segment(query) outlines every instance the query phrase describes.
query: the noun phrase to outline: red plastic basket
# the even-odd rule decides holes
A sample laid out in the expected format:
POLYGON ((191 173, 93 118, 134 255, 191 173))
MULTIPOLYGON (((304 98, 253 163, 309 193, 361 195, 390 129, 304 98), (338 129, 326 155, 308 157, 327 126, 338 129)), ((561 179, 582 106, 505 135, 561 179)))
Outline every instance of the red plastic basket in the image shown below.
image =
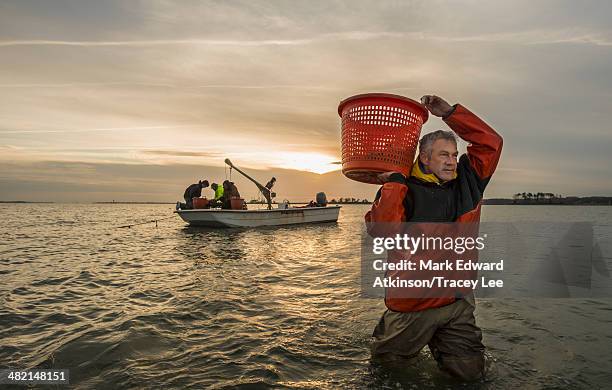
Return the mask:
POLYGON ((203 209, 207 207, 209 202, 209 200, 205 198, 194 197, 192 200, 193 208, 196 209, 203 209))
POLYGON ((243 198, 235 197, 231 197, 230 201, 231 209, 236 210, 242 210, 244 206, 244 200, 243 198))
POLYGON ((346 177, 360 182, 378 184, 377 174, 384 172, 395 171, 408 175, 411 169, 419 139, 422 126, 428 119, 428 111, 423 105, 411 99, 398 95, 378 93, 372 93, 353 96, 342 101, 337 109, 342 121, 342 172, 346 177))

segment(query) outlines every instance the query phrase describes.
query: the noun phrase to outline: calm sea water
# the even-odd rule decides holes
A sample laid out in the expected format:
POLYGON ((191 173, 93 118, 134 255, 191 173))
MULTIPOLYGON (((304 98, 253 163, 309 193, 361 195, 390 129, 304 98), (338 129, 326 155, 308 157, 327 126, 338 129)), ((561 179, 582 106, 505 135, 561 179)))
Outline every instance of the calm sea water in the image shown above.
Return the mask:
MULTIPOLYGON (((443 376, 425 348, 417 365, 398 372, 371 365, 368 344, 371 333, 385 307, 382 300, 360 298, 359 242, 363 215, 369 206, 344 206, 337 224, 242 230, 238 229, 218 230, 186 227, 179 217, 123 230, 117 226, 171 216, 172 205, 111 205, 1 204, 0 251, 0 368, 69 368, 72 388, 263 388, 487 388, 607 388, 612 381, 612 299, 490 299, 478 301, 477 316, 493 366, 488 381, 462 386, 443 376)), ((483 221, 593 221, 595 235, 603 247, 609 246, 612 234, 612 207, 484 206, 483 221)), ((603 255, 612 269, 609 251, 603 255)))

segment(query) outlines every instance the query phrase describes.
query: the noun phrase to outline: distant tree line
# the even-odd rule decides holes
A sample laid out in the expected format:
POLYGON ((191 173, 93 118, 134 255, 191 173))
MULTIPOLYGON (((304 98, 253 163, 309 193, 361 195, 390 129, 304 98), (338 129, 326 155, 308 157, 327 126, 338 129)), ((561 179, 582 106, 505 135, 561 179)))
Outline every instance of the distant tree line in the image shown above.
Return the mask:
POLYGON ((583 197, 569 196, 563 196, 558 194, 539 192, 535 193, 527 192, 521 192, 513 195, 511 199, 503 198, 488 198, 483 201, 484 204, 495 205, 544 205, 548 204, 557 205, 612 205, 612 197, 598 196, 583 197))
POLYGON ((536 193, 526 192, 518 193, 513 195, 513 199, 514 203, 519 203, 520 200, 538 203, 549 203, 551 204, 563 198, 561 195, 557 195, 552 193, 546 193, 540 192, 536 193))

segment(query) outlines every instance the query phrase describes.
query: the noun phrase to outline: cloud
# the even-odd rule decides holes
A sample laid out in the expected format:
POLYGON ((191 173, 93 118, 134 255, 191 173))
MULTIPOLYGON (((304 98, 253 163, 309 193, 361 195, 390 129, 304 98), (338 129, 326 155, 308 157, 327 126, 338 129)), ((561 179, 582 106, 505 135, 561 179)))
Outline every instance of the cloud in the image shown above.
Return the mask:
POLYGON ((190 128, 199 127, 196 125, 174 125, 172 126, 143 126, 121 127, 102 128, 80 129, 66 129, 44 130, 32 130, 28 129, 16 130, 0 130, 0 134, 21 134, 30 133, 37 134, 60 133, 78 133, 101 132, 119 132, 130 131, 153 130, 167 129, 190 128))
POLYGON ((86 47, 140 47, 185 45, 204 46, 233 46, 244 47, 287 46, 299 46, 330 42, 353 41, 363 41, 387 39, 398 40, 416 40, 442 43, 463 42, 479 42, 533 45, 554 44, 583 44, 601 46, 612 46, 612 41, 609 36, 593 32, 575 32, 564 30, 538 30, 470 35, 443 35, 425 32, 369 31, 350 31, 322 34, 304 39, 277 39, 243 40, 201 39, 171 39, 149 40, 99 41, 34 40, 8 40, 0 41, 0 47, 29 46, 63 46, 86 47))
POLYGON ((0 84, 0 88, 71 88, 94 87, 144 87, 167 88, 174 88, 185 87, 187 86, 182 86, 167 84, 141 83, 134 82, 83 82, 79 83, 37 83, 5 84, 0 84))
POLYGON ((142 150, 141 153, 158 156, 164 156, 187 157, 207 157, 220 158, 223 156, 221 153, 211 152, 191 152, 187 151, 167 150, 142 150))
MULTIPOLYGON (((52 201, 57 202, 88 201, 137 201, 141 200, 167 202, 173 202, 180 199, 185 188, 195 181, 202 179, 220 182, 228 177, 229 171, 222 167, 204 165, 182 164, 156 165, 151 164, 131 165, 111 163, 89 163, 42 161, 37 163, 25 162, 15 162, 3 164, 3 170, 0 174, 0 200, 52 201)), ((277 178, 275 189, 280 199, 286 198, 294 202, 312 200, 318 191, 325 191, 329 198, 347 197, 372 198, 376 190, 375 186, 354 182, 342 177, 338 171, 322 175, 301 171, 285 169, 264 170, 240 167, 251 176, 264 184, 273 176, 277 178)), ((258 190, 250 181, 234 171, 230 179, 235 182, 243 196, 248 199, 258 198, 258 190)))
POLYGON ((121 46, 132 47, 155 46, 182 45, 196 45, 219 46, 268 46, 299 45, 308 44, 315 41, 310 39, 286 40, 264 40, 256 41, 234 40, 217 40, 195 39, 179 39, 177 40, 145 40, 123 41, 65 41, 43 40, 22 40, 0 41, 0 47, 23 46, 70 46, 93 47, 121 46))

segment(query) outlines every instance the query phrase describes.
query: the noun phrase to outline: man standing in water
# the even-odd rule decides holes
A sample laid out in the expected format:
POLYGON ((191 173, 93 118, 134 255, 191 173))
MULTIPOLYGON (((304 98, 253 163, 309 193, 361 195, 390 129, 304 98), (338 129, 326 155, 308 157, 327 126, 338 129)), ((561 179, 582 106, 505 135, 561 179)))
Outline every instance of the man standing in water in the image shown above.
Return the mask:
MULTIPOLYGON (((460 104, 452 106, 438 96, 426 95, 420 99, 432 115, 442 118, 454 132, 440 130, 424 135, 419 142, 419 155, 408 178, 397 172, 390 172, 379 175, 382 186, 371 209, 365 217, 369 233, 373 231, 375 223, 420 222, 478 222, 480 218, 480 207, 484 190, 496 168, 502 149, 502 138, 488 125, 460 104), (454 133, 469 143, 467 151, 458 161, 457 142, 454 133)), ((464 380, 473 380, 481 378, 484 372, 484 347, 480 328, 476 324, 474 315, 475 303, 473 293, 452 297, 410 298, 404 297, 392 288, 387 288, 385 302, 387 309, 373 332, 372 357, 386 361, 412 358, 428 345, 440 368, 449 373, 464 380)))

